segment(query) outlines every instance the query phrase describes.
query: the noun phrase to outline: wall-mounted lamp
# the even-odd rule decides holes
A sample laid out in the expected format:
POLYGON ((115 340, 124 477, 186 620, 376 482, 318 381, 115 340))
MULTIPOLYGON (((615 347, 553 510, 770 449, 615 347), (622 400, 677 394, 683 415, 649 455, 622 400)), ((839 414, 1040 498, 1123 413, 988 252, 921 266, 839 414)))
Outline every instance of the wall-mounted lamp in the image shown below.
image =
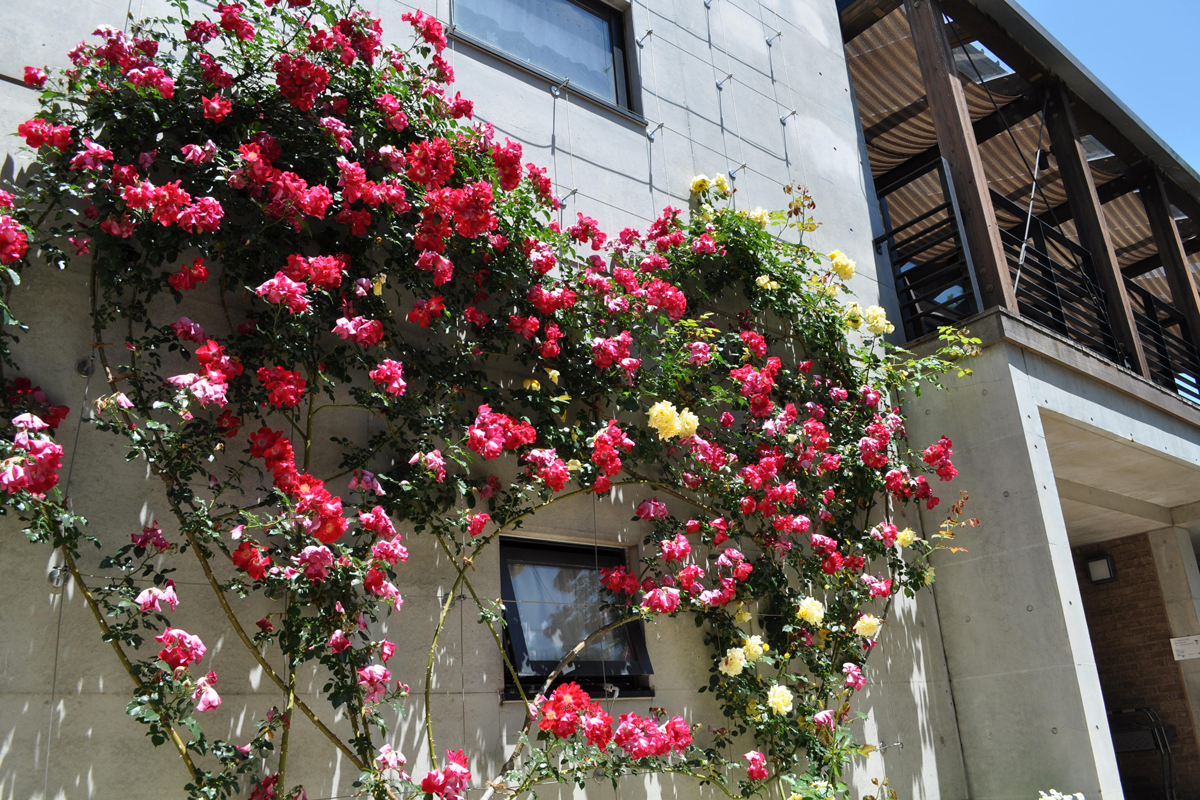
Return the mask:
POLYGON ((1100 584, 1117 581, 1117 577, 1114 558, 1110 555, 1103 555, 1088 559, 1085 563, 1088 576, 1092 584, 1100 584))

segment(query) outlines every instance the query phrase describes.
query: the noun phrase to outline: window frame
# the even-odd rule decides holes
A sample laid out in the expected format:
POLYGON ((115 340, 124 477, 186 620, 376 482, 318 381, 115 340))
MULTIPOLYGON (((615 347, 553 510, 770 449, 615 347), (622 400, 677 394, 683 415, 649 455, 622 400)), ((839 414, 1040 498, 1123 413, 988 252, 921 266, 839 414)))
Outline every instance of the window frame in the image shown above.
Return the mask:
MULTIPOLYGON (((557 0, 572 4, 605 19, 608 23, 612 48, 615 76, 616 102, 573 84, 567 84, 565 90, 629 117, 640 123, 646 122, 635 99, 634 87, 636 70, 631 60, 626 41, 631 36, 627 11, 600 0, 557 0)), ((558 87, 565 78, 531 61, 527 61, 475 36, 459 27, 456 22, 456 0, 451 0, 448 33, 450 37, 485 52, 525 71, 543 78, 558 87)))
MULTIPOLYGON (((522 681, 535 681, 539 688, 560 661, 530 661, 521 625, 519 608, 509 571, 510 561, 569 567, 580 567, 593 570, 614 566, 628 566, 628 552, 625 548, 578 545, 519 537, 501 537, 499 544, 501 591, 505 620, 505 643, 514 668, 522 681), (530 675, 519 674, 522 666, 527 664, 534 674, 530 675)), ((641 622, 634 621, 623 626, 633 650, 632 662, 587 661, 576 658, 570 664, 575 668, 563 673, 556 682, 581 678, 590 683, 618 681, 627 685, 620 690, 627 696, 644 692, 644 687, 637 686, 638 680, 652 675, 653 671, 641 622), (627 670, 627 666, 634 666, 634 671, 627 670)), ((506 689, 513 689, 513 676, 505 670, 506 689)))

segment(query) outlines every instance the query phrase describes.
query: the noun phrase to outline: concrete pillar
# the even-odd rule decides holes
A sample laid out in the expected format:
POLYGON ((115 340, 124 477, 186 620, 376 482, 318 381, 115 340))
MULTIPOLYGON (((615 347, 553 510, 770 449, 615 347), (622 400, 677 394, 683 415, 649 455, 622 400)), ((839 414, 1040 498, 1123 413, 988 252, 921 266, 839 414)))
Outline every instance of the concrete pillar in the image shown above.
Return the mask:
MULTIPOLYGON (((1200 570, 1187 530, 1180 528, 1168 528, 1148 534, 1153 553, 1172 638, 1200 635, 1200 570)), ((1178 662, 1183 678, 1188 706, 1194 729, 1200 731, 1200 658, 1178 662)))
POLYGON ((937 554, 934 586, 971 800, 1025 800, 1048 788, 1084 793, 1090 800, 1112 800, 1123 797, 1095 663, 1036 398, 1025 369, 1024 352, 999 341, 971 361, 972 375, 954 382, 953 393, 927 392, 907 405, 910 443, 920 448, 947 434, 954 442, 954 461, 962 473, 953 484, 936 483, 943 506, 922 515, 925 536, 932 534, 961 489, 971 491, 966 514, 981 519, 982 527, 963 531, 954 543, 970 552, 937 554))

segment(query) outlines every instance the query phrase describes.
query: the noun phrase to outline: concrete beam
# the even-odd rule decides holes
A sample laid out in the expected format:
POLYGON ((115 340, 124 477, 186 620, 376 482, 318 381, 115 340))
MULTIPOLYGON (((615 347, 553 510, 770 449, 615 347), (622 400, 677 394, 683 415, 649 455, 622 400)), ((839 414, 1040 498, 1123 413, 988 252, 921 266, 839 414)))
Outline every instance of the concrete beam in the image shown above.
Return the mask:
POLYGON ((1168 526, 1175 525, 1172 509, 1157 505, 1116 493, 1056 477, 1056 484, 1061 498, 1153 521, 1168 526))
POLYGON ((1182 527, 1190 527, 1200 522, 1200 501, 1178 506, 1171 509, 1171 513, 1174 525, 1182 527))

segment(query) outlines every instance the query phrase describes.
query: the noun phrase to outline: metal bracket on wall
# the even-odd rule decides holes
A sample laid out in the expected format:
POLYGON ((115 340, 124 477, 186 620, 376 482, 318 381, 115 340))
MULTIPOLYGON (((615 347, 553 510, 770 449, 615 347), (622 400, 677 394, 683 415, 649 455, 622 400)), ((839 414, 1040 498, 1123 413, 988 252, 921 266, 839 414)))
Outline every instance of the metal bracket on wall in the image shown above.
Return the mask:
POLYGON ((647 131, 647 135, 650 140, 653 141, 657 132, 665 126, 665 122, 659 122, 654 128, 647 131))
POLYGON ((747 166, 746 162, 743 162, 738 166, 729 170, 729 174, 730 178, 736 180, 737 173, 742 170, 747 166))
POLYGON ((643 36, 635 40, 637 45, 640 47, 644 47, 644 41, 654 33, 653 29, 648 29, 643 35, 643 36))
POLYGON ((724 84, 729 81, 733 78, 733 74, 731 73, 715 83, 718 89, 719 90, 723 90, 724 84))
POLYGON ((769 47, 773 45, 773 41, 778 38, 782 36, 783 32, 779 29, 773 36, 765 38, 766 43, 769 47))
POLYGON ((555 97, 560 96, 562 91, 570 82, 570 78, 564 78, 562 82, 556 85, 552 85, 550 90, 555 97))
POLYGON ((795 116, 798 112, 794 109, 786 114, 780 117, 780 124, 786 126, 788 118, 795 116))
POLYGON ((889 745, 883 742, 879 742, 878 751, 881 753, 885 752, 888 748, 898 747, 903 750, 903 744, 901 740, 896 742, 889 745))

